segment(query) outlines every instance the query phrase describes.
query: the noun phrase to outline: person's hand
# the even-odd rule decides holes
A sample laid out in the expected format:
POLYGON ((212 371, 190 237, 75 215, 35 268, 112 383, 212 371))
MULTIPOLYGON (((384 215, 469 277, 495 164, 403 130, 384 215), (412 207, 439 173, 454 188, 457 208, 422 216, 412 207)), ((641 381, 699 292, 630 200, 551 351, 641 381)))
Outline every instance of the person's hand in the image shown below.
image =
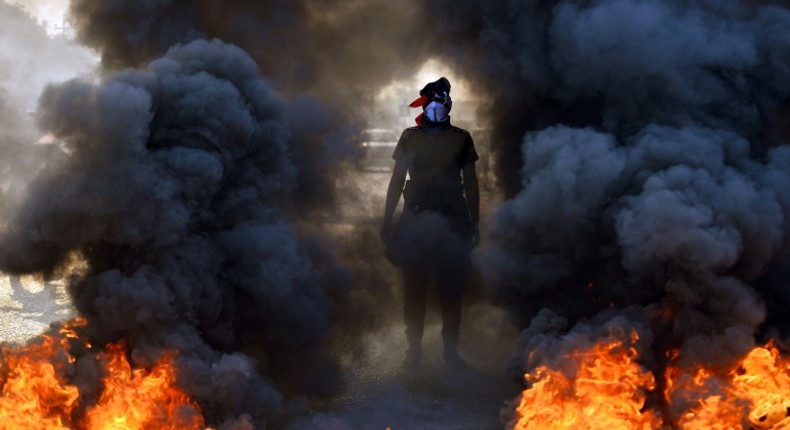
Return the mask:
POLYGON ((385 244, 389 241, 392 235, 392 222, 390 221, 385 221, 382 226, 380 233, 380 236, 382 240, 385 244))
POLYGON ((472 248, 476 248, 479 245, 480 241, 480 235, 479 226, 480 225, 476 224, 473 227, 472 231, 472 235, 471 242, 472 248))

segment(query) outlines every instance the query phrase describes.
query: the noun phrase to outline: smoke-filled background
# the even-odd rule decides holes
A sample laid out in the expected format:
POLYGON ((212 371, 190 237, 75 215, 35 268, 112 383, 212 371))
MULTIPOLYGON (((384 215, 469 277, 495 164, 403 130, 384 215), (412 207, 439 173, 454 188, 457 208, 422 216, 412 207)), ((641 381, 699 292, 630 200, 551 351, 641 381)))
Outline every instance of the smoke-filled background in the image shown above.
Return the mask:
POLYGON ((38 97, 45 85, 54 82, 59 82, 79 76, 89 76, 95 65, 94 55, 87 49, 79 46, 61 37, 48 37, 47 32, 22 10, 6 3, 0 3, 0 20, 3 30, 0 34, 0 148, 4 158, 0 168, 0 212, 5 220, 13 205, 22 199, 26 184, 37 174, 38 170, 59 156, 57 151, 50 151, 52 145, 42 144, 34 145, 45 135, 35 127, 35 116, 38 97))
MULTIPOLYGON (((5 216, 0 265, 7 274, 36 273, 48 279, 65 277, 75 310, 90 321, 84 332, 96 347, 123 339, 129 346, 132 363, 140 367, 154 362, 165 349, 178 349, 179 385, 199 402, 209 425, 228 429, 249 421, 257 428, 301 426, 303 419, 318 425, 415 425, 410 413, 399 419, 395 400, 425 416, 425 405, 437 402, 431 393, 410 404, 413 395, 394 378, 402 343, 398 275, 384 259, 377 232, 384 201, 361 227, 354 227, 356 211, 370 216, 368 207, 355 209, 370 177, 383 189, 385 177, 348 172, 359 154, 353 135, 370 121, 370 109, 382 90, 396 81, 412 78, 431 57, 417 28, 423 18, 416 5, 394 5, 384 2, 286 2, 264 4, 237 2, 219 6, 214 2, 71 2, 68 15, 77 41, 94 50, 98 63, 94 75, 52 80, 28 111, 54 160, 36 159, 36 173, 19 180, 19 198, 5 216), (387 384, 374 381, 378 400, 393 409, 382 416, 335 416, 334 411, 355 411, 342 397, 351 384, 346 371, 385 355, 387 384), (317 397, 319 409, 330 414, 311 417, 310 408, 317 397)), ((79 358, 72 381, 80 386, 85 406, 96 400, 99 371, 91 354, 79 358)), ((484 421, 497 423, 498 395, 484 421)), ((450 404, 447 414, 464 409, 450 404)), ((12 11, 33 25, 19 10, 12 11)))
POLYGON ((444 9, 446 18, 439 27, 445 40, 452 40, 449 55, 477 75, 494 100, 490 116, 498 140, 500 181, 508 198, 492 218, 491 247, 477 256, 493 298, 507 305, 524 326, 545 307, 520 339, 527 347, 518 369, 541 363, 527 362, 526 356, 548 365, 554 357, 547 344, 576 341, 578 336, 563 337, 564 330, 581 321, 594 327, 580 330, 595 339, 594 316, 605 309, 639 305, 634 323, 656 351, 654 370, 660 370, 667 350, 679 347, 682 364, 698 363, 715 368, 729 365, 760 340, 786 336, 790 198, 788 135, 790 40, 785 29, 790 22, 790 11, 781 2, 686 2, 609 0, 585 2, 452 2, 436 6, 434 14, 444 9))
MULTIPOLYGON (((210 425, 231 425, 246 414, 260 427, 302 419, 306 412, 291 400, 299 396, 336 396, 344 390, 343 360, 375 347, 382 331, 399 331, 398 277, 381 257, 376 218, 360 229, 336 226, 367 185, 348 176, 348 163, 358 155, 350 137, 368 121, 377 94, 391 82, 410 78, 429 60, 437 61, 471 84, 480 99, 476 120, 490 137, 495 179, 505 198, 500 207, 490 203, 484 243, 474 259, 491 300, 507 309, 527 355, 549 364, 564 342, 595 338, 602 327, 632 324, 660 361, 664 350, 680 347, 682 360, 723 367, 764 337, 786 337, 790 238, 790 46, 788 5, 777 1, 405 1, 112 1, 72 0, 68 15, 78 41, 97 52, 97 78, 82 77, 44 89, 10 96, 30 74, 15 59, 60 59, 29 70, 52 70, 63 58, 34 47, 41 30, 4 30, 1 36, 29 49, 4 49, 0 58, 4 83, 0 114, 4 182, 6 212, 0 262, 7 272, 57 274, 81 259, 88 267, 69 282, 74 304, 90 320, 89 335, 100 343, 126 338, 138 365, 151 361, 164 347, 181 350, 182 385, 201 402, 210 425), (47 132, 64 148, 43 160, 29 144, 47 132), (32 160, 22 176, 18 160, 32 160), (36 119, 38 128, 14 126, 36 119)), ((440 422, 430 412, 386 424, 334 410, 330 401, 326 413, 294 425, 315 428, 373 428, 392 424, 407 428, 496 428, 498 417, 467 424, 440 422)), ((465 315, 464 326, 498 325, 491 332, 509 331, 491 309, 465 315)), ((441 392, 434 414, 445 418, 461 410, 441 392)), ((509 396, 496 382, 485 397, 501 405, 509 396)), ((446 391, 482 391, 464 378, 446 391)), ((418 395, 395 388, 382 395, 407 400, 418 395)), ((478 342, 462 342, 462 352, 473 356, 478 342)), ((381 401, 381 407, 408 408, 411 404, 381 401)), ((536 364, 517 357, 517 372, 536 364)), ((18 16, 19 10, 3 4, 2 14, 18 16)))

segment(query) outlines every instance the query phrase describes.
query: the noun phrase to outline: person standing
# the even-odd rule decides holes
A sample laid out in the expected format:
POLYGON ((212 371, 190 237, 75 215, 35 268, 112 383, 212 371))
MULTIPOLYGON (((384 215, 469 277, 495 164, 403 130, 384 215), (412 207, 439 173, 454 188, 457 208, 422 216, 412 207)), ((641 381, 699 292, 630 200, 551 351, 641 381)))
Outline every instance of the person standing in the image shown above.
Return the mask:
POLYGON ((423 111, 416 119, 417 125, 403 131, 393 154, 395 165, 388 187, 381 236, 386 245, 387 258, 402 268, 404 280, 404 318, 408 348, 403 364, 410 369, 420 365, 422 357, 422 340, 428 287, 432 277, 436 281, 441 303, 443 348, 443 358, 446 365, 456 368, 465 368, 466 364, 457 351, 460 331, 462 298, 471 250, 479 244, 479 190, 475 164, 479 157, 469 132, 451 125, 449 113, 452 107, 449 81, 443 77, 426 85, 420 92, 420 97, 411 103, 411 107, 421 107, 423 111), (396 225, 393 218, 402 194, 405 204, 396 225))

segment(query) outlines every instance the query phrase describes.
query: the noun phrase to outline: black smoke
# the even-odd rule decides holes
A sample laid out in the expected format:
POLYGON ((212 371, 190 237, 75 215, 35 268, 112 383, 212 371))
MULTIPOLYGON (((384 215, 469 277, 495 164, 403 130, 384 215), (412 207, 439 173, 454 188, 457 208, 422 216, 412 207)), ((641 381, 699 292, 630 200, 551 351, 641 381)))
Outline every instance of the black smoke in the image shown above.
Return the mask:
MULTIPOLYGON (((68 278, 74 305, 90 321, 85 331, 94 346, 125 339, 134 365, 151 364, 166 348, 179 350, 180 385, 199 401, 210 425, 229 427, 248 418, 262 428, 302 408, 296 395, 334 394, 342 383, 336 359, 348 350, 358 355, 360 338, 383 324, 379 309, 392 302, 388 272, 375 269, 383 264, 383 256, 371 258, 369 231, 339 238, 331 231, 338 182, 343 182, 342 162, 355 153, 348 139, 365 119, 361 115, 380 88, 400 73, 410 73, 425 57, 402 54, 417 40, 403 23, 420 18, 386 2, 315 4, 308 2, 251 3, 242 1, 218 6, 211 2, 118 2, 74 1, 70 10, 79 40, 99 51, 102 68, 100 80, 80 79, 48 87, 40 97, 36 115, 41 132, 51 132, 64 147, 59 164, 44 170, 30 186, 29 196, 4 228, 0 263, 6 272, 58 275, 79 260, 87 269, 68 278), (330 253, 329 240, 343 244, 342 250, 330 253), (360 267, 353 274, 339 259, 360 267)), ((81 358, 75 381, 96 381, 91 356, 81 358)))
POLYGON ((8 271, 53 273, 76 253, 88 263, 87 273, 71 282, 70 289, 77 310, 91 322, 86 331, 98 345, 125 339, 137 364, 151 363, 166 348, 180 351, 181 385, 203 405, 208 422, 218 424, 249 414, 257 424, 277 418, 282 411, 282 395, 264 375, 282 359, 270 351, 311 349, 328 329, 330 285, 342 274, 338 266, 312 259, 312 251, 287 221, 282 207, 296 187, 298 169, 289 155, 291 106, 260 77, 257 66, 242 49, 216 41, 196 41, 174 48, 142 70, 132 70, 110 75, 97 84, 78 80, 47 88, 39 102, 40 128, 51 131, 67 145, 68 159, 58 168, 45 172, 31 186, 31 197, 11 221, 3 238, 2 266, 8 271))
POLYGON ((778 4, 759 5, 746 2, 725 3, 705 1, 686 3, 666 1, 639 2, 619 1, 543 1, 455 2, 431 1, 428 12, 437 19, 435 26, 444 47, 435 51, 478 85, 495 102, 490 113, 499 153, 500 181, 509 197, 520 190, 520 141, 524 134, 558 124, 598 128, 621 138, 636 134, 645 124, 653 122, 665 125, 699 125, 738 131, 761 151, 782 141, 776 115, 786 109, 786 60, 783 54, 787 42, 781 30, 787 10, 778 4))
MULTIPOLYGON (((73 281, 72 291, 80 311, 100 322, 90 328, 92 337, 103 342, 129 336, 138 361, 168 346, 184 351, 185 386, 207 407, 210 423, 221 423, 249 412, 261 424, 282 415, 282 394, 292 377, 270 383, 263 378, 295 374, 293 364, 323 354, 319 345, 329 332, 376 319, 364 310, 372 295, 356 289, 321 239, 304 235, 312 215, 331 216, 337 201, 338 166, 353 150, 346 144, 377 91, 393 79, 411 75, 427 58, 439 58, 474 85, 486 100, 500 184, 508 199, 493 217, 488 242, 477 258, 491 294, 524 326, 545 306, 573 325, 606 309, 641 309, 643 316, 620 319, 651 333, 656 351, 679 347, 685 360, 722 364, 737 356, 770 329, 786 330, 790 208, 787 117, 790 92, 790 14, 785 3, 757 2, 596 0, 572 1, 288 2, 146 0, 134 2, 74 0, 70 12, 80 40, 100 52, 104 76, 99 84, 79 80, 47 89, 38 108, 41 128, 55 132, 73 153, 58 169, 49 169, 34 185, 32 196, 5 232, 2 261, 5 270, 53 272, 76 252, 89 262, 88 274, 73 281)), ((368 252, 376 231, 339 241, 352 243, 339 258, 361 262, 356 285, 375 286, 383 281, 368 252)))
POLYGON ((426 19, 417 4, 379 1, 294 1, 280 0, 263 2, 240 0, 218 3, 211 1, 172 1, 150 0, 135 2, 76 0, 71 2, 70 13, 79 40, 99 52, 104 69, 110 71, 142 66, 161 55, 174 45, 200 39, 218 38, 244 49, 258 65, 263 76, 298 108, 290 118, 299 134, 290 150, 295 164, 301 167, 297 176, 297 189, 291 200, 299 209, 313 211, 332 205, 336 198, 334 180, 345 174, 337 167, 341 160, 358 156, 357 148, 349 144, 350 138, 370 121, 371 106, 378 92, 394 79, 411 76, 431 56, 428 41, 419 33, 426 19))
POLYGON ((448 43, 445 59, 464 65, 493 98, 490 114, 499 153, 499 176, 508 199, 492 218, 491 246, 477 255, 490 289, 525 327, 541 308, 550 308, 572 324, 590 318, 605 309, 640 305, 648 317, 658 353, 678 347, 684 360, 718 367, 732 362, 773 328, 786 329, 788 254, 790 250, 787 113, 790 100, 790 38, 784 30, 790 23, 790 11, 783 4, 749 2, 600 0, 570 1, 432 2, 434 15, 444 17, 437 26, 448 43))
POLYGON ((356 114, 365 109, 373 96, 393 79, 411 76, 426 59, 429 42, 420 31, 429 18, 422 14, 419 5, 411 2, 397 4, 381 1, 348 2, 335 0, 320 2, 306 0, 292 1, 279 0, 263 2, 240 0, 219 3, 208 1, 172 1, 150 0, 135 2, 115 2, 91 0, 76 0, 71 3, 70 12, 80 40, 98 50, 107 69, 141 66, 157 57, 175 44, 188 42, 197 38, 218 38, 241 47, 259 64, 262 72, 277 88, 288 94, 308 93, 319 97, 325 103, 350 109, 346 114, 356 114))

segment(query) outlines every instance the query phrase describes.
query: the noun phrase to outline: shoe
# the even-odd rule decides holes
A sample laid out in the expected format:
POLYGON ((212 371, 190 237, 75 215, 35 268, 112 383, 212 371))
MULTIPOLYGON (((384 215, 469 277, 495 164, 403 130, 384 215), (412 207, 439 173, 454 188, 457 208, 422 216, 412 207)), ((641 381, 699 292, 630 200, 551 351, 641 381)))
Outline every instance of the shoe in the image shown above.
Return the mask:
POLYGON ((468 367, 465 361, 459 356, 457 349, 453 347, 446 347, 443 352, 444 365, 455 370, 466 370, 468 367))

